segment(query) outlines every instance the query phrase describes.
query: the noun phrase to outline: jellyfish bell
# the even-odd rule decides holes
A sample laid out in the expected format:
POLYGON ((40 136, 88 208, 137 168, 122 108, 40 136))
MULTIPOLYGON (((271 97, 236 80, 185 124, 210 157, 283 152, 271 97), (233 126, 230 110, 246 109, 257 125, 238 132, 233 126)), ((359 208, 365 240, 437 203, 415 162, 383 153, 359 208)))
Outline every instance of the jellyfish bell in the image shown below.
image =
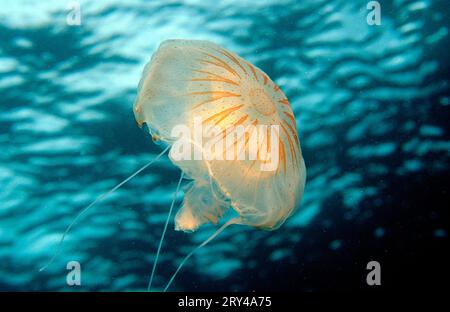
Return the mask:
MULTIPOLYGON (((177 139, 172 136, 172 129, 179 125, 185 125, 193 134, 195 117, 201 117, 204 123, 216 126, 223 130, 223 137, 227 136, 226 130, 237 126, 252 129, 239 138, 236 136, 232 145, 237 146, 238 140, 244 141, 244 152, 249 152, 249 142, 258 126, 265 126, 269 129, 277 125, 279 130, 275 137, 278 147, 276 157, 279 161, 275 170, 260 170, 267 160, 260 157, 253 159, 225 159, 177 160, 171 157, 172 162, 194 181, 185 195, 183 205, 175 217, 175 229, 190 232, 209 222, 217 223, 228 209, 232 209, 240 216, 233 222, 266 230, 276 230, 294 212, 302 197, 306 176, 306 170, 297 133, 295 118, 288 100, 280 88, 261 70, 237 55, 211 42, 194 40, 169 40, 162 43, 145 68, 139 84, 138 96, 133 108, 138 124, 145 124, 158 133, 159 139, 171 144, 177 139)), ((274 144, 272 133, 267 129, 264 139, 257 141, 259 151, 269 151, 274 144)), ((192 139, 194 149, 199 149, 203 153, 205 146, 192 139)))
POLYGON ((302 197, 306 178, 306 170, 297 133, 296 122, 288 100, 279 87, 261 70, 237 55, 211 42, 191 40, 169 40, 162 43, 144 69, 138 88, 138 93, 133 109, 138 126, 146 125, 155 143, 164 143, 168 146, 157 156, 110 190, 104 193, 79 212, 63 233, 53 257, 39 271, 45 270, 55 259, 60 252, 65 237, 77 221, 93 207, 158 160, 170 149, 169 157, 182 171, 168 214, 158 247, 148 287, 150 291, 158 259, 178 190, 185 175, 193 180, 184 197, 183 205, 175 217, 175 229, 187 232, 195 231, 202 225, 209 222, 217 224, 230 209, 239 215, 226 221, 215 232, 187 255, 179 265, 163 290, 167 290, 184 263, 200 248, 204 246, 231 224, 247 225, 258 229, 271 230, 277 229, 294 212, 302 197), (182 141, 189 143, 187 148, 173 132, 177 129, 187 134, 182 141), (189 157, 176 157, 180 145, 187 149, 189 157), (203 131, 203 126, 210 126, 215 131, 203 131), (202 131, 198 134, 198 120, 200 120, 202 131))
MULTIPOLYGON (((261 70, 237 55, 211 42, 194 40, 169 40, 162 43, 145 67, 139 84, 137 98, 133 108, 138 125, 146 124, 151 133, 156 133, 159 139, 169 144, 171 161, 193 180, 184 197, 183 205, 175 217, 175 229, 187 232, 195 231, 202 225, 209 222, 216 224, 230 208, 239 215, 227 221, 207 239, 184 258, 164 289, 167 290, 178 272, 190 256, 210 241, 231 224, 240 224, 266 230, 276 230, 294 212, 302 197, 306 178, 306 170, 297 133, 296 122, 288 100, 280 88, 261 70), (212 126, 216 129, 215 144, 205 143, 205 133, 196 131, 198 118, 203 126, 212 126), (183 141, 193 146, 181 144, 188 157, 176 157, 179 140, 174 132, 181 127, 188 133, 183 141), (210 145, 214 145, 215 157, 201 157, 208 153, 210 145), (238 128, 245 130, 241 133, 233 130, 238 128)), ((161 246, 173 206, 172 202, 156 256, 148 288, 150 289, 161 246)))

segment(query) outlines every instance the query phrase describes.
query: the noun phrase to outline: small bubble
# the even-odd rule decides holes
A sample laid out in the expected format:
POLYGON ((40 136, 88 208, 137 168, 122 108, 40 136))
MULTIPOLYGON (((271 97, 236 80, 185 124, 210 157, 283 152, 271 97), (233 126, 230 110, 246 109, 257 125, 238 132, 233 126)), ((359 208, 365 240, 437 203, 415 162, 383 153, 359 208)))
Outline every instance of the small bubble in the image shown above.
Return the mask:
POLYGON ((447 237, 447 231, 444 229, 436 229, 434 232, 434 236, 440 238, 447 237))
POLYGON ((330 243, 329 248, 333 250, 337 250, 337 249, 341 248, 342 244, 342 241, 340 240, 334 240, 330 243))
POLYGON ((384 236, 385 234, 385 229, 381 227, 379 227, 375 229, 374 233, 375 237, 380 238, 384 236))

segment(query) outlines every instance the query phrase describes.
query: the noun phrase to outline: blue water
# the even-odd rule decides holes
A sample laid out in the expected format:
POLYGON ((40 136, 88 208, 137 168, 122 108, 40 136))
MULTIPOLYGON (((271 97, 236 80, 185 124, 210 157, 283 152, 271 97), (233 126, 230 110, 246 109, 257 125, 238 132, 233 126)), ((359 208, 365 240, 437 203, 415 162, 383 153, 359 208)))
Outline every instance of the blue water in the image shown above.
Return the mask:
MULTIPOLYGON (((446 0, 400 1, 382 1, 382 25, 370 26, 366 23, 367 1, 326 0, 310 1, 282 0, 252 1, 81 1, 81 26, 69 26, 66 22, 69 1, 23 1, 0 1, 0 290, 142 290, 146 288, 158 242, 180 171, 165 158, 133 180, 83 217, 68 235, 60 255, 45 272, 37 272, 52 256, 62 232, 82 208, 157 155, 162 150, 135 123, 132 108, 141 71, 161 41, 174 38, 210 40, 234 51, 261 68, 279 84, 290 100, 296 119, 308 174, 304 197, 300 209, 278 231, 266 232, 240 226, 231 227, 189 260, 173 283, 171 290, 348 290, 364 287, 366 262, 379 259, 393 270, 403 263, 429 265, 424 259, 449 260, 440 254, 448 242, 449 156, 450 152, 449 122, 450 94, 449 31, 450 9, 446 0), (82 271, 82 286, 73 288, 66 285, 66 263, 72 260, 80 261, 82 271)), ((163 287, 183 257, 215 230, 215 226, 206 226, 194 233, 175 232, 171 222, 154 282, 157 290, 163 287)))

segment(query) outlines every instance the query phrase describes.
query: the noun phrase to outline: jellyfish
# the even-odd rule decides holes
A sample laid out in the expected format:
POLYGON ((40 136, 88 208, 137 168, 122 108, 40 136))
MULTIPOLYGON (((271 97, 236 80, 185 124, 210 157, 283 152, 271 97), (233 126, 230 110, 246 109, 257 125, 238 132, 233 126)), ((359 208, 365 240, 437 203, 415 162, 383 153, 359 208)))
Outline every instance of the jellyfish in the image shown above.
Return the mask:
POLYGON ((241 225, 269 231, 278 229, 297 209, 303 195, 306 177, 306 169, 300 145, 295 118, 289 102, 282 90, 260 69, 231 51, 211 42, 199 40, 167 40, 162 43, 144 68, 138 87, 138 93, 133 108, 136 121, 139 126, 146 126, 153 139, 164 143, 168 146, 156 157, 109 191, 101 195, 78 214, 62 235, 56 253, 41 271, 50 265, 57 256, 64 238, 76 222, 95 205, 154 163, 168 151, 171 162, 182 170, 159 242, 148 286, 150 291, 165 235, 183 178, 192 180, 185 192, 182 205, 175 217, 175 231, 194 232, 207 223, 222 224, 214 233, 185 256, 163 290, 168 289, 179 271, 191 256, 231 225, 241 225), (180 129, 180 125, 189 135, 182 140, 174 134, 174 129, 180 129), (231 211, 235 216, 226 219, 226 214, 231 211), (180 150, 184 150, 184 157, 179 157, 180 150), (198 136, 198 128, 199 123, 202 130, 198 136))
MULTIPOLYGON (((169 154, 171 161, 193 180, 185 194, 183 204, 175 217, 175 229, 188 232, 196 231, 201 225, 210 222, 216 224, 230 208, 239 215, 229 220, 199 247, 204 245, 231 224, 245 225, 264 230, 276 230, 296 210, 303 193, 306 176, 306 171, 296 127, 296 121, 288 100, 280 88, 260 69, 231 51, 208 41, 192 40, 168 40, 163 42, 145 67, 139 85, 137 99, 133 108, 138 125, 146 124, 152 136, 173 146, 169 154), (218 137, 224 138, 229 134, 226 130, 237 126, 252 128, 239 138, 233 135, 232 145, 240 141, 244 151, 257 126, 262 125, 268 127, 262 140, 257 140, 258 152, 269 150, 274 141, 268 130, 270 126, 278 126, 276 157, 279 161, 276 170, 261 170, 261 165, 267 161, 267 157, 222 159, 218 158, 194 160, 171 157, 174 146, 173 129, 182 124, 194 133, 195 117, 202 119, 202 124, 209 124, 219 128, 218 137)), ((203 153, 206 147, 191 138, 194 148, 203 153)), ((194 249, 177 268, 176 274, 184 263, 198 249, 194 249)), ((166 288, 174 279, 173 275, 166 288)))

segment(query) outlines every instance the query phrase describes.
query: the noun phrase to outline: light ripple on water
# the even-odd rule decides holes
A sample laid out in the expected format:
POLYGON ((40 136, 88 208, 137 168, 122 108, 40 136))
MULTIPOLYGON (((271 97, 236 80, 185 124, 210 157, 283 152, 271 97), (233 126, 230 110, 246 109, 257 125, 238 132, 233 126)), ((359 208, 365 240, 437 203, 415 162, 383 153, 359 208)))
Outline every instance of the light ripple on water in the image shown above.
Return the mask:
MULTIPOLYGON (((131 110, 137 83, 143 66, 160 41, 169 38, 198 38, 212 40, 242 55, 263 68, 280 84, 291 100, 302 140, 302 147, 308 169, 308 183, 301 208, 280 230, 268 233, 233 226, 187 264, 185 273, 203 279, 225 279, 242 269, 265 275, 268 264, 257 253, 263 248, 271 262, 296 261, 295 247, 301 251, 304 240, 301 233, 324 209, 330 209, 328 199, 340 194, 351 218, 358 217, 358 204, 365 199, 376 198, 380 186, 377 181, 388 173, 400 175, 421 170, 433 155, 448 155, 450 148, 449 134, 430 118, 422 125, 417 116, 423 117, 437 104, 427 100, 448 88, 448 81, 428 79, 439 70, 440 59, 428 52, 438 49, 444 38, 448 38, 448 28, 430 23, 425 10, 433 10, 434 1, 394 1, 392 5, 399 13, 383 16, 383 28, 369 27, 365 22, 365 1, 286 1, 258 2, 250 7, 246 1, 227 1, 210 4, 206 1, 175 2, 173 6, 156 1, 146 3, 138 1, 119 5, 113 1, 80 1, 83 15, 83 27, 65 27, 65 1, 36 2, 31 14, 26 3, 15 1, 6 6, 1 4, 0 16, 2 31, 12 36, 13 40, 0 40, 0 64, 2 101, 0 144, 0 217, 0 284, 12 289, 65 289, 64 269, 66 261, 76 258, 85 266, 83 279, 86 289, 133 290, 146 288, 149 269, 179 172, 166 159, 144 173, 82 219, 68 236, 59 259, 45 273, 37 273, 38 268, 53 254, 60 234, 82 207, 155 156, 160 149, 151 144, 148 136, 136 127, 131 110), (392 154, 405 160, 395 173, 389 170, 392 154), (416 131, 421 135, 398 142, 399 130, 405 137, 416 131), (364 171, 375 177, 368 182, 363 176, 364 171), (413 23, 406 17, 411 11, 415 14, 413 23), (349 164, 343 164, 340 158, 343 153, 349 164)), ((212 232, 213 227, 205 227, 195 234, 169 233, 164 247, 156 283, 161 286, 183 256, 212 232)), ((428 168, 446 168, 446 162, 442 157, 435 157, 428 168)), ((180 273, 177 289, 190 286, 180 273)), ((337 252, 344 241, 330 241, 330 247, 337 252)), ((230 284, 230 290, 245 289, 244 285, 230 284)), ((440 101, 444 105, 449 101, 444 96, 440 101)))

